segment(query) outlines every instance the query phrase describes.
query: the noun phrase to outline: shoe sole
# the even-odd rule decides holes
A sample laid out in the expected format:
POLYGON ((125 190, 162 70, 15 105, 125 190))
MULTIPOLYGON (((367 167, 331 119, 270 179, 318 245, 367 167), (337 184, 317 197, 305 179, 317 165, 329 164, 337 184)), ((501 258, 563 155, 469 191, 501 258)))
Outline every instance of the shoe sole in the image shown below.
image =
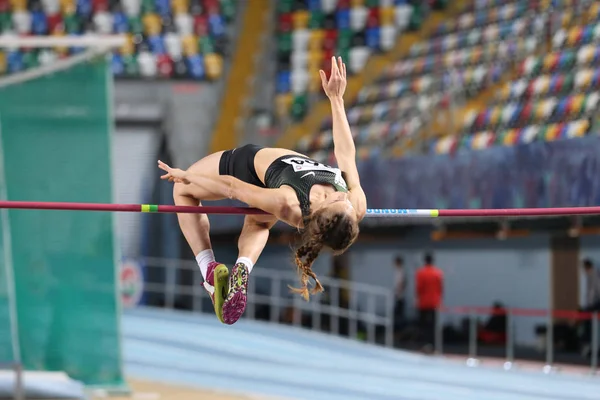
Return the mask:
POLYGON ((245 310, 247 302, 248 270, 246 266, 242 264, 236 264, 233 268, 229 277, 229 291, 223 305, 223 320, 225 324, 231 325, 238 321, 243 314, 245 310))
POLYGON ((226 297, 229 291, 229 270, 224 264, 220 264, 214 268, 214 288, 215 290, 213 298, 213 302, 215 313, 218 319, 224 324, 223 313, 223 308, 226 297))

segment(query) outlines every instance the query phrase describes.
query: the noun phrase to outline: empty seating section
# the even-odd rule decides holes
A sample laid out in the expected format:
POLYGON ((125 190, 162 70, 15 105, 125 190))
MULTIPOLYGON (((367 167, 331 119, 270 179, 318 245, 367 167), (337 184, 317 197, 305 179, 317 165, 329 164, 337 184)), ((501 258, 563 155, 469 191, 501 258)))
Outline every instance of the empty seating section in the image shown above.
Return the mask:
POLYGON ((506 83, 493 101, 482 109, 469 111, 464 117, 461 135, 444 137, 432 144, 432 152, 445 153, 463 149, 476 149, 485 148, 496 144, 509 145, 517 143, 528 143, 539 140, 546 141, 583 136, 591 132, 598 109, 600 96, 600 4, 596 1, 588 5, 581 19, 589 23, 558 30, 552 37, 552 50, 548 53, 540 55, 530 55, 519 64, 517 70, 519 78, 506 83))
POLYGON ((331 67, 330 62, 333 55, 341 55, 347 64, 349 73, 353 74, 362 71, 370 54, 391 50, 399 33, 407 29, 418 29, 429 8, 427 3, 441 4, 445 1, 383 0, 278 0, 277 49, 278 68, 276 86, 278 107, 282 113, 296 121, 301 120, 307 113, 309 106, 309 94, 320 89, 319 69, 324 69, 328 74, 331 67))
MULTIPOLYGON (((219 78, 222 73, 223 56, 227 43, 226 27, 234 19, 237 0, 23 0, 0 0, 0 35, 45 35, 56 36, 92 34, 96 35, 123 34, 127 37, 126 44, 113 52, 112 69, 117 77, 210 80, 219 78)), ((63 58, 82 50, 77 48, 31 49, 0 49, 0 74, 15 73, 37 65, 50 63, 57 59, 63 58)))
MULTIPOLYGON (((395 146, 410 146, 417 143, 417 135, 422 132, 437 110, 446 108, 457 93, 467 97, 473 96, 491 84, 499 82, 510 69, 510 64, 531 54, 544 42, 549 18, 550 2, 534 2, 527 0, 505 1, 476 1, 450 22, 441 23, 428 40, 416 44, 410 49, 409 56, 390 65, 374 83, 361 89, 356 101, 347 108, 352 130, 356 140, 359 156, 367 157, 385 152, 395 146)), ((330 159, 332 141, 331 122, 328 118, 323 123, 320 131, 315 137, 305 138, 298 143, 298 149, 324 161, 330 159)))
MULTIPOLYGON (((593 115, 598 109, 600 94, 600 2, 588 0, 505 1, 477 1, 457 17, 438 26, 429 40, 413 45, 409 56, 390 65, 374 83, 363 88, 355 101, 348 108, 348 115, 360 158, 388 154, 395 145, 406 149, 425 140, 418 136, 438 111, 447 108, 457 92, 469 98, 479 93, 483 89, 508 77, 507 72, 515 69, 519 78, 506 84, 493 101, 483 109, 470 112, 464 117, 463 128, 459 135, 448 135, 429 143, 425 141, 427 149, 434 153, 446 153, 462 149, 481 149, 496 145, 512 145, 540 140, 552 140, 584 136, 593 129, 593 115), (542 51, 548 43, 553 47, 550 54, 543 55, 542 51)), ((325 119, 317 136, 301 139, 297 148, 320 160, 332 162, 333 142, 330 119, 325 119)))

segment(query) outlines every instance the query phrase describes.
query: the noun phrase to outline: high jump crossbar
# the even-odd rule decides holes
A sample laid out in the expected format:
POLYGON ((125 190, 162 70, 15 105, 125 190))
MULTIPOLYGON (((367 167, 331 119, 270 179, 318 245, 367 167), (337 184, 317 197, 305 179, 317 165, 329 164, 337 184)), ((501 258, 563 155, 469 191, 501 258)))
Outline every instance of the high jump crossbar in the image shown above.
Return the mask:
MULTIPOLYGON (((264 211, 256 208, 246 207, 210 206, 184 206, 140 204, 79 203, 73 202, 44 202, 22 201, 0 201, 0 209, 22 209, 88 211, 123 212, 164 213, 220 214, 229 215, 262 215, 269 214, 264 211)), ((600 215, 600 207, 564 207, 560 208, 524 208, 502 209, 368 209, 365 217, 398 218, 425 218, 448 217, 506 217, 539 216, 590 215, 596 214, 600 215)))

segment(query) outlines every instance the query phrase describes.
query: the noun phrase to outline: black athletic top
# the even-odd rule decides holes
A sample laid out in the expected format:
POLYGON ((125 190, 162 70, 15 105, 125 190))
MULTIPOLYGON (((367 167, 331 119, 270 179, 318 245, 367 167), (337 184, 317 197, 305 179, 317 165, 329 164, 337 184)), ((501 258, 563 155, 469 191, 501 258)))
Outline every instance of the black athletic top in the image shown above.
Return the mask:
POLYGON ((295 191, 297 195, 303 215, 307 216, 310 212, 310 204, 309 193, 313 185, 318 184, 331 184, 337 192, 348 192, 348 188, 340 169, 329 166, 318 162, 307 157, 292 155, 287 155, 278 158, 269 166, 265 174, 265 185, 269 188, 278 188, 283 185, 291 186, 295 191))

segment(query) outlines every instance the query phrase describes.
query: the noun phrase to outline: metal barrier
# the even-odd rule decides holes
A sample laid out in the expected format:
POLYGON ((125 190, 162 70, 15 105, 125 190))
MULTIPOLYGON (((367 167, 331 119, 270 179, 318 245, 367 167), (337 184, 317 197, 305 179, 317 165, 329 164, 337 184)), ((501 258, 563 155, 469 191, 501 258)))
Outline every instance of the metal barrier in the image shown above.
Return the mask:
POLYGON ((443 342, 444 336, 443 331, 442 314, 468 315, 468 353, 466 362, 468 366, 474 367, 480 364, 478 357, 478 317, 483 316, 501 315, 506 316, 506 329, 504 363, 504 369, 509 370, 515 366, 515 317, 542 317, 546 318, 545 349, 543 372, 548 373, 555 372, 554 323, 556 319, 566 319, 585 323, 590 322, 590 374, 596 374, 598 370, 598 355, 600 348, 600 333, 599 326, 600 312, 584 312, 557 310, 523 309, 510 308, 506 309, 497 309, 482 307, 443 307, 436 312, 434 343, 435 354, 443 355, 443 342))
MULTIPOLYGON (((256 268, 252 272, 249 282, 247 308, 243 318, 252 319, 266 319, 258 314, 260 310, 268 309, 268 322, 279 323, 283 320, 295 326, 310 326, 314 329, 327 331, 336 335, 346 335, 352 338, 360 338, 364 332, 364 340, 369 343, 393 347, 393 315, 394 301, 393 292, 387 287, 373 285, 324 277, 318 277, 325 288, 325 292, 311 297, 308 303, 287 288, 298 284, 298 277, 293 270, 288 271, 272 269, 256 268), (349 294, 347 304, 339 296, 344 290, 349 294), (292 314, 292 319, 286 320, 285 313, 292 314)), ((191 310, 211 312, 205 305, 208 299, 201 284, 202 278, 196 261, 153 258, 145 258, 141 260, 148 274, 164 272, 164 282, 153 282, 146 279, 144 286, 145 294, 164 295, 164 307, 171 309, 176 307, 177 299, 182 296, 186 297, 191 304, 191 310), (177 278, 182 272, 191 277, 191 282, 177 283, 177 278)))
MULTIPOLYGON (((389 347, 394 347, 394 297, 392 288, 323 277, 319 279, 326 289, 324 293, 313 296, 307 303, 297 295, 291 293, 288 287, 298 284, 298 277, 293 271, 257 268, 252 271, 248 291, 248 304, 243 318, 274 323, 286 323, 299 327, 303 326, 337 335, 342 335, 389 347), (345 300, 340 297, 343 290, 349 294, 345 300)), ((161 296, 165 300, 160 304, 147 304, 171 309, 181 307, 176 304, 182 296, 187 298, 190 311, 213 312, 208 298, 204 293, 200 271, 195 261, 171 259, 147 258, 140 260, 147 270, 161 275, 160 283, 146 279, 144 293, 161 296), (176 282, 181 273, 188 274, 181 283, 176 282)), ((515 317, 543 317, 546 321, 544 372, 549 373, 555 370, 555 355, 553 329, 555 319, 575 319, 581 321, 590 321, 591 341, 590 372, 595 374, 598 368, 599 334, 598 313, 585 313, 569 311, 555 311, 509 308, 501 311, 506 317, 506 339, 504 345, 504 369, 509 370, 516 366, 515 317)), ((456 314, 468 316, 468 338, 467 365, 474 367, 479 366, 478 317, 492 315, 500 311, 487 307, 456 307, 439 309, 435 318, 434 350, 437 355, 444 355, 443 346, 444 337, 441 314, 456 314)))

